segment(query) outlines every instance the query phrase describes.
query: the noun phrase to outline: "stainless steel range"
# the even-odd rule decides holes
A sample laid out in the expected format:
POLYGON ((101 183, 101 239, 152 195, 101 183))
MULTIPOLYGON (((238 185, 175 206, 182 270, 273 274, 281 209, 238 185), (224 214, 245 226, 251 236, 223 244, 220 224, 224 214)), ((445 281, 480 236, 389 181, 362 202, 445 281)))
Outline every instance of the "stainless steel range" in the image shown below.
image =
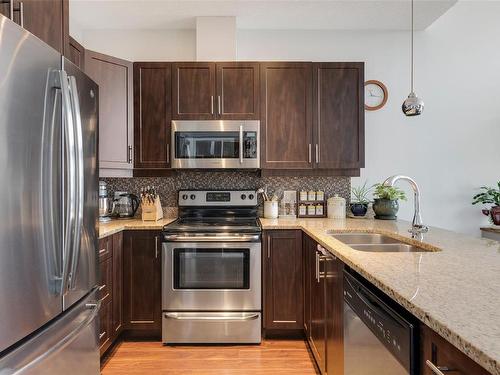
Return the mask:
POLYGON ((261 229, 257 216, 257 195, 255 191, 179 191, 179 218, 174 222, 165 226, 163 230, 162 268, 162 303, 163 313, 162 338, 164 343, 261 343, 261 229))

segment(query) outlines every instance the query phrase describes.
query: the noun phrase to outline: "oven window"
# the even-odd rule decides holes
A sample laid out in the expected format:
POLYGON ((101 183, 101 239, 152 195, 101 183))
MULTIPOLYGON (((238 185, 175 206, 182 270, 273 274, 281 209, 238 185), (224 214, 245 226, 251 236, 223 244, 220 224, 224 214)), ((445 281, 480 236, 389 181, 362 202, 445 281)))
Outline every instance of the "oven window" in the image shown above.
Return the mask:
POLYGON ((182 249, 174 249, 174 289, 249 289, 250 249, 222 249, 184 248, 182 249))

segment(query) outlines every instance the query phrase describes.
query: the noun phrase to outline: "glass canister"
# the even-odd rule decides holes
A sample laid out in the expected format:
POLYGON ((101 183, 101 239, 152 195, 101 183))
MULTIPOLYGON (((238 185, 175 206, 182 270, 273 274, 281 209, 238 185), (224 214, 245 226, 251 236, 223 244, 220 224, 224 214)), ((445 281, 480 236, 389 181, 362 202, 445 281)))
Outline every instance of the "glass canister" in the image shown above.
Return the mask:
POLYGON ((346 200, 343 198, 338 196, 338 194, 335 194, 335 196, 328 199, 327 210, 328 214, 328 218, 337 219, 344 219, 346 216, 346 200))

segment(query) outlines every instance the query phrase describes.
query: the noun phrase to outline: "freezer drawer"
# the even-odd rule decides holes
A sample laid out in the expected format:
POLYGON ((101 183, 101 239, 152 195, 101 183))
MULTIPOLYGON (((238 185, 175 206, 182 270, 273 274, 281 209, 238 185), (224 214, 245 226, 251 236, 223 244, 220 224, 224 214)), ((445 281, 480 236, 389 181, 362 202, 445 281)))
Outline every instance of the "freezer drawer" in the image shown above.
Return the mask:
POLYGON ((261 312, 183 312, 164 312, 162 320, 162 340, 164 344, 187 343, 242 343, 257 344, 261 342, 261 312))
POLYGON ((0 359, 0 375, 7 375, 98 375, 100 371, 100 365, 98 343, 98 317, 99 304, 97 300, 96 289, 88 295, 59 318, 29 340, 4 357, 0 359))

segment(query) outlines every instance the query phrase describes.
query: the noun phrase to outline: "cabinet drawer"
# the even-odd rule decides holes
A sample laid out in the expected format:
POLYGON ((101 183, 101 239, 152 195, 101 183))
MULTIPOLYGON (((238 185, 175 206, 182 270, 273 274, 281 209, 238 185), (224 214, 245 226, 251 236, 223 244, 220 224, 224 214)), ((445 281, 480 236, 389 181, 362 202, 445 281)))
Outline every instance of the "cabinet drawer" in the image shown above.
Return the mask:
POLYGON ((432 366, 438 367, 444 373, 449 373, 465 375, 485 375, 489 374, 486 370, 473 361, 443 338, 426 326, 422 325, 421 332, 421 375, 437 375, 438 373, 432 366), (445 367, 448 371, 443 371, 445 367))
POLYGON ((102 261, 110 257, 112 253, 112 236, 108 236, 99 240, 99 260, 102 261))
POLYGON ((100 323, 99 330, 99 342, 101 354, 106 350, 110 343, 111 321, 111 303, 106 303, 101 305, 101 308, 99 314, 100 323))
POLYGON ((112 264, 112 258, 110 257, 100 262, 100 276, 99 297, 103 304, 107 303, 111 300, 112 290, 113 269, 112 264))

